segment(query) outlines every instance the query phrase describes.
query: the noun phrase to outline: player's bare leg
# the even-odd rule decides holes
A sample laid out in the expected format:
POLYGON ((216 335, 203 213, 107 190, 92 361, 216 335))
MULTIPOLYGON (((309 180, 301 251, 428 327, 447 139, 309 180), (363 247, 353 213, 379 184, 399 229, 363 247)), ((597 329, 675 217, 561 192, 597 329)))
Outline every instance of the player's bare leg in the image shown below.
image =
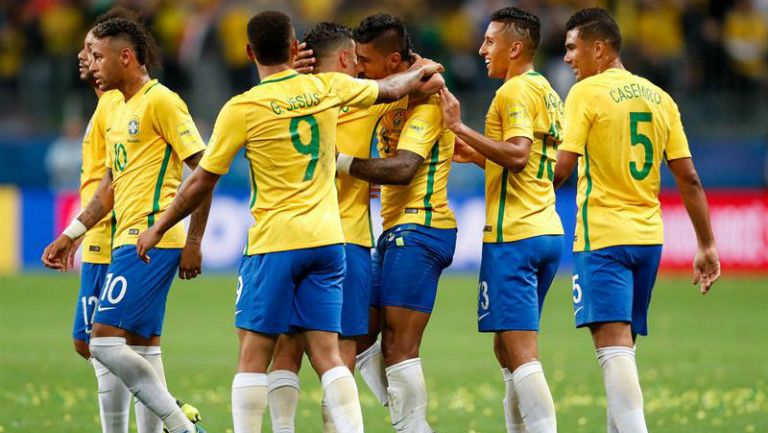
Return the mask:
POLYGON ((554 403, 539 360, 538 345, 538 333, 534 331, 504 331, 495 334, 494 343, 494 351, 501 366, 505 382, 506 394, 504 401, 505 415, 508 433, 531 432, 557 432, 554 403))
POLYGON ((195 432, 196 428, 186 417, 183 411, 177 406, 176 401, 165 388, 164 379, 160 378, 153 364, 128 346, 127 341, 145 343, 159 342, 159 336, 156 340, 150 339, 143 339, 139 336, 119 328, 99 323, 94 323, 91 336, 90 349, 92 356, 102 364, 125 384, 132 394, 161 420, 170 433, 195 432))
POLYGON ((388 405, 387 386, 388 386, 381 349, 381 345, 378 339, 381 329, 382 315, 379 308, 371 307, 369 310, 369 322, 368 326, 369 330, 367 335, 357 337, 357 349, 356 366, 366 384, 373 393, 384 406, 388 405))
POLYGON ((318 331, 305 331, 302 333, 310 362, 321 379, 324 392, 323 400, 326 405, 333 424, 339 433, 363 432, 362 414, 355 380, 350 371, 344 364, 340 355, 338 334, 332 332, 318 331))
POLYGON ((262 334, 242 329, 237 329, 240 346, 237 373, 232 382, 232 412, 234 429, 234 433, 257 433, 261 432, 263 413, 267 406, 268 392, 268 386, 267 369, 272 358, 276 340, 276 336, 262 334))
POLYGON ((400 307, 384 306, 383 311, 382 350, 386 371, 388 386, 389 407, 393 426, 397 432, 418 433, 433 432, 426 419, 427 399, 427 391, 419 355, 419 350, 423 334, 431 314, 400 307))
POLYGON ((300 369, 305 348, 302 337, 298 334, 283 334, 278 337, 273 356, 271 371, 268 375, 268 397, 273 433, 293 433, 295 429, 295 415, 300 393, 300 386, 298 374, 300 369))
POLYGON ((643 410, 643 400, 635 358, 634 342, 635 338, 631 330, 631 324, 622 322, 609 322, 589 325, 597 353, 597 357, 602 369, 607 398, 608 426, 609 432, 647 433, 643 410))

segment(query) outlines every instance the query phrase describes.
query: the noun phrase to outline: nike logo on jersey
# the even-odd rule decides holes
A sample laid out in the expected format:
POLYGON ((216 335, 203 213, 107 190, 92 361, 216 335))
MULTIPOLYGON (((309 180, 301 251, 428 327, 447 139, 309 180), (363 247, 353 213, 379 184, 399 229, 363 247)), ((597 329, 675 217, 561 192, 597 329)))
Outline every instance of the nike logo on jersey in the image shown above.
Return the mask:
POLYGON ((484 318, 490 314, 490 312, 487 312, 478 317, 478 321, 480 321, 484 318))
POLYGON ((101 312, 115 309, 117 307, 106 307, 98 306, 97 309, 97 311, 101 312))
POLYGON ((574 316, 575 316, 585 307, 581 306, 577 308, 574 312, 574 316))
POLYGON ((238 314, 243 311, 241 310, 237 310, 235 313, 236 316, 238 314))

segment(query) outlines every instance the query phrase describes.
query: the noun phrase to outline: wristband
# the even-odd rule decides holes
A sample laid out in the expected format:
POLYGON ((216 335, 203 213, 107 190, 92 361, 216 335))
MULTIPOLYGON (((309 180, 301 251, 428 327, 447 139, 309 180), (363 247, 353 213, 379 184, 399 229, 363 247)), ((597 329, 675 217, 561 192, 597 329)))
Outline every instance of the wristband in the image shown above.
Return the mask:
POLYGON ((354 159, 352 155, 345 154, 343 153, 339 153, 336 161, 337 167, 337 171, 349 175, 351 166, 354 159))
POLYGON ((84 235, 88 230, 86 226, 76 217, 62 233, 68 237, 73 241, 84 235))

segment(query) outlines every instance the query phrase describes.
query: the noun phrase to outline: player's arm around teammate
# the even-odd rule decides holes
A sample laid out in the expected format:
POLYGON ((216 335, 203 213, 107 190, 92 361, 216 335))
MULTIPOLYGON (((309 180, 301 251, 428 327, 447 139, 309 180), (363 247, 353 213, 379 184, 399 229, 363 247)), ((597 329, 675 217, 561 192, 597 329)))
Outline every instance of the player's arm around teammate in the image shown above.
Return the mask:
POLYGON ((556 432, 555 407, 539 361, 538 342, 539 319, 544 300, 559 264, 562 247, 562 227, 554 208, 555 200, 551 179, 554 150, 560 139, 562 102, 544 77, 533 70, 533 58, 541 35, 539 18, 528 12, 512 7, 499 10, 492 15, 479 53, 485 60, 489 77, 504 80, 504 85, 497 91, 486 118, 485 135, 473 130, 462 122, 459 101, 446 89, 440 90, 445 123, 457 136, 457 146, 461 151, 461 160, 479 165, 486 170, 486 206, 487 212, 478 297, 478 327, 481 332, 495 332, 494 351, 502 369, 506 390, 503 403, 508 433, 525 431, 556 432))

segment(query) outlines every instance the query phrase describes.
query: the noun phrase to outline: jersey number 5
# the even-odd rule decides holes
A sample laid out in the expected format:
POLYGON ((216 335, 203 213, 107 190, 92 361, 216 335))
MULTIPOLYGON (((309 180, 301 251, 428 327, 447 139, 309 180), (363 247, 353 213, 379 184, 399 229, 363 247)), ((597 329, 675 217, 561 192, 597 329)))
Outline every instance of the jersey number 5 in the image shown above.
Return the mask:
POLYGON ((301 154, 310 155, 310 161, 305 171, 303 181, 308 181, 313 178, 315 169, 319 158, 320 140, 319 128, 316 119, 311 115, 291 118, 289 130, 291 141, 295 149, 301 154), (309 143, 305 144, 302 140, 298 127, 303 122, 309 123, 310 131, 310 138, 309 143))
POLYGON ((638 123, 643 122, 651 123, 652 119, 652 112, 630 112, 630 125, 631 145, 634 146, 640 144, 644 147, 645 160, 643 164, 642 169, 638 169, 638 164, 634 161, 629 162, 629 166, 632 177, 638 180, 642 180, 648 176, 653 165, 653 146, 650 138, 646 135, 637 132, 638 128, 638 123))

